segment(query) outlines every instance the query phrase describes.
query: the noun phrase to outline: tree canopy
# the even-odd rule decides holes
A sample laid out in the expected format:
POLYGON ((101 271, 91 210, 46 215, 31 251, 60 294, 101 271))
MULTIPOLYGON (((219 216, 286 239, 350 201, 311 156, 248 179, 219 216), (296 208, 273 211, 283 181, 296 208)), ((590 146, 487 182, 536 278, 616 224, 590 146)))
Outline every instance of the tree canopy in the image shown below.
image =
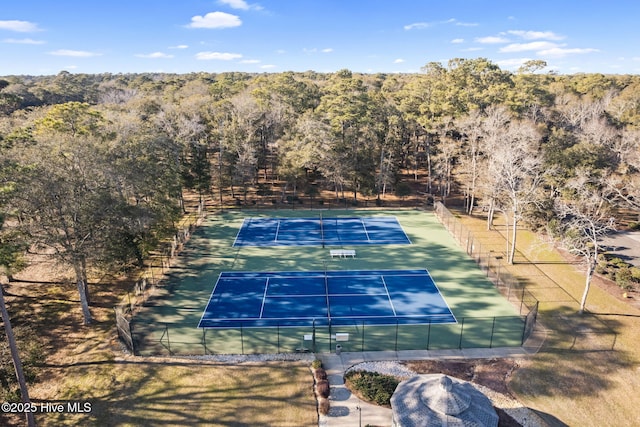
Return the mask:
MULTIPOLYGON (((350 71, 259 74, 236 73, 148 74, 74 74, 63 72, 54 76, 7 76, 0 79, 0 214, 17 226, 0 234, 3 243, 15 241, 11 233, 22 233, 29 245, 46 245, 55 251, 57 257, 74 268, 87 323, 90 319, 86 269, 104 266, 123 268, 139 263, 158 237, 158 230, 169 229, 183 206, 184 191, 193 190, 203 198, 218 192, 219 201, 231 195, 240 204, 273 192, 266 187, 278 188, 284 201, 289 192, 318 195, 321 189, 343 201, 349 191, 354 204, 373 195, 380 200, 387 194, 410 195, 418 188, 421 195, 445 201, 452 192, 463 195, 468 214, 481 204, 490 212, 488 226, 492 224, 494 211, 503 212, 512 231, 510 257, 512 261, 517 228, 523 223, 534 226, 553 217, 560 222, 576 218, 553 211, 554 202, 570 204, 586 195, 570 191, 577 178, 588 176, 607 189, 606 204, 637 208, 640 195, 640 76, 591 74, 559 75, 544 73, 544 61, 529 61, 513 74, 486 59, 453 58, 447 64, 429 63, 416 74, 361 74, 350 71)), ((20 247, 1 252, 4 266, 15 264, 20 247)), ((573 229, 558 224, 557 231, 573 229)))

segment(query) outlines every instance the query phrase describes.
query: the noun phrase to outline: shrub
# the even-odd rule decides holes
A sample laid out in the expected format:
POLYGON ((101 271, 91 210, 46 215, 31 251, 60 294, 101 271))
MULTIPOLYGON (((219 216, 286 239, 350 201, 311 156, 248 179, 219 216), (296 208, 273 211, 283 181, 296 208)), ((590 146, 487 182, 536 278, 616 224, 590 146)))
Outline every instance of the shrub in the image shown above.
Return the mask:
POLYGON ((319 368, 314 371, 314 376, 316 380, 316 381, 323 380, 327 380, 328 377, 326 372, 323 368, 319 368))
POLYGON ((322 367, 322 363, 321 359, 317 359, 317 358, 313 360, 311 364, 312 369, 318 369, 322 367))
POLYGON ((321 397, 325 398, 325 399, 329 397, 330 393, 330 386, 328 381, 326 380, 321 380, 316 383, 316 394, 321 397))
POLYGON ((380 406, 389 406, 391 397, 400 381, 394 377, 374 372, 362 371, 350 371, 345 376, 348 387, 358 392, 363 398, 380 406))
POLYGON ((631 282, 633 278, 631 268, 624 266, 626 267, 620 267, 615 276, 615 280, 617 285, 624 289, 630 289, 631 285, 631 282))
POLYGON ((628 224, 630 230, 640 230, 640 222, 630 222, 629 225, 628 224))
POLYGON ((318 400, 318 409, 319 413, 323 415, 327 415, 329 412, 330 408, 330 404, 328 399, 322 398, 318 400))

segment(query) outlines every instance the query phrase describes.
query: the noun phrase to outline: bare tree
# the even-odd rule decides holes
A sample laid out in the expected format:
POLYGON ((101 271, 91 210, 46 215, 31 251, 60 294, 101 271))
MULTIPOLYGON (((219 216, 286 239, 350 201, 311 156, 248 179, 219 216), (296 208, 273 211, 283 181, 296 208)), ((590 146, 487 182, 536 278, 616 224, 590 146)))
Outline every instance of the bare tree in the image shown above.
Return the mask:
POLYGON ((535 204, 539 198, 538 192, 543 181, 543 176, 538 148, 540 137, 533 123, 526 121, 512 121, 499 132, 489 155, 488 170, 492 180, 495 184, 496 200, 499 209, 504 213, 507 226, 507 257, 510 264, 514 262, 518 223, 522 219, 526 209, 531 205, 535 204), (511 237, 509 237, 509 227, 511 227, 511 237))
POLYGON ((615 229, 615 224, 611 209, 614 195, 609 188, 591 174, 584 171, 577 171, 577 177, 569 182, 567 186, 571 193, 570 197, 556 200, 555 206, 557 220, 550 222, 549 229, 550 233, 557 238, 561 245, 571 253, 581 257, 586 270, 584 291, 580 303, 580 313, 584 312, 588 294, 597 263, 598 255, 602 252, 601 239, 604 235, 615 229))
POLYGON ((465 208, 468 214, 471 215, 475 204, 476 193, 478 189, 478 183, 481 173, 480 164, 482 156, 483 130, 483 118, 479 110, 473 110, 470 114, 457 120, 457 126, 462 134, 464 144, 462 150, 460 169, 464 176, 465 188, 465 208))

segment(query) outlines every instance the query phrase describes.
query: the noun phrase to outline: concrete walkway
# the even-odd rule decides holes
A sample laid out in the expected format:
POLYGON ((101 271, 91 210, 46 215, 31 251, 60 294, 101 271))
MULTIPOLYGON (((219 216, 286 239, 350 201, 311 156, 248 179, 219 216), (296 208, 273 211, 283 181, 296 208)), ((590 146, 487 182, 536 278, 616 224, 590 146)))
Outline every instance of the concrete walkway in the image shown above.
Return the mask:
POLYGON ((509 358, 524 357, 536 353, 540 343, 530 339, 525 346, 521 347, 450 350, 418 350, 391 352, 342 352, 338 355, 334 353, 318 354, 317 357, 322 360, 324 368, 327 372, 331 388, 330 395, 330 410, 328 415, 320 416, 319 427, 355 427, 368 425, 386 427, 391 426, 392 410, 363 402, 356 397, 344 386, 344 374, 347 369, 359 363, 374 361, 399 361, 437 359, 449 359, 509 358))

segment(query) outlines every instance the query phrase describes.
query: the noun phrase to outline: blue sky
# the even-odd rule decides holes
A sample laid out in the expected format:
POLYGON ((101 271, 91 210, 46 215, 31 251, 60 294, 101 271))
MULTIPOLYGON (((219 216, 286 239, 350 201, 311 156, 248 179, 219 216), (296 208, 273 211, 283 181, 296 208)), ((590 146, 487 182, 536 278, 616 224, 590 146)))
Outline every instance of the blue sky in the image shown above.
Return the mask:
POLYGON ((112 0, 103 2, 68 0, 6 0, 0 9, 0 75, 21 74, 56 74, 63 70, 75 73, 168 72, 172 73, 237 71, 258 72, 307 71, 330 72, 345 68, 358 72, 419 72, 421 67, 432 61, 446 63, 449 59, 486 57, 506 70, 514 70, 527 59, 547 60, 548 70, 566 74, 585 72, 640 74, 640 1, 502 0, 367 0, 112 0))

